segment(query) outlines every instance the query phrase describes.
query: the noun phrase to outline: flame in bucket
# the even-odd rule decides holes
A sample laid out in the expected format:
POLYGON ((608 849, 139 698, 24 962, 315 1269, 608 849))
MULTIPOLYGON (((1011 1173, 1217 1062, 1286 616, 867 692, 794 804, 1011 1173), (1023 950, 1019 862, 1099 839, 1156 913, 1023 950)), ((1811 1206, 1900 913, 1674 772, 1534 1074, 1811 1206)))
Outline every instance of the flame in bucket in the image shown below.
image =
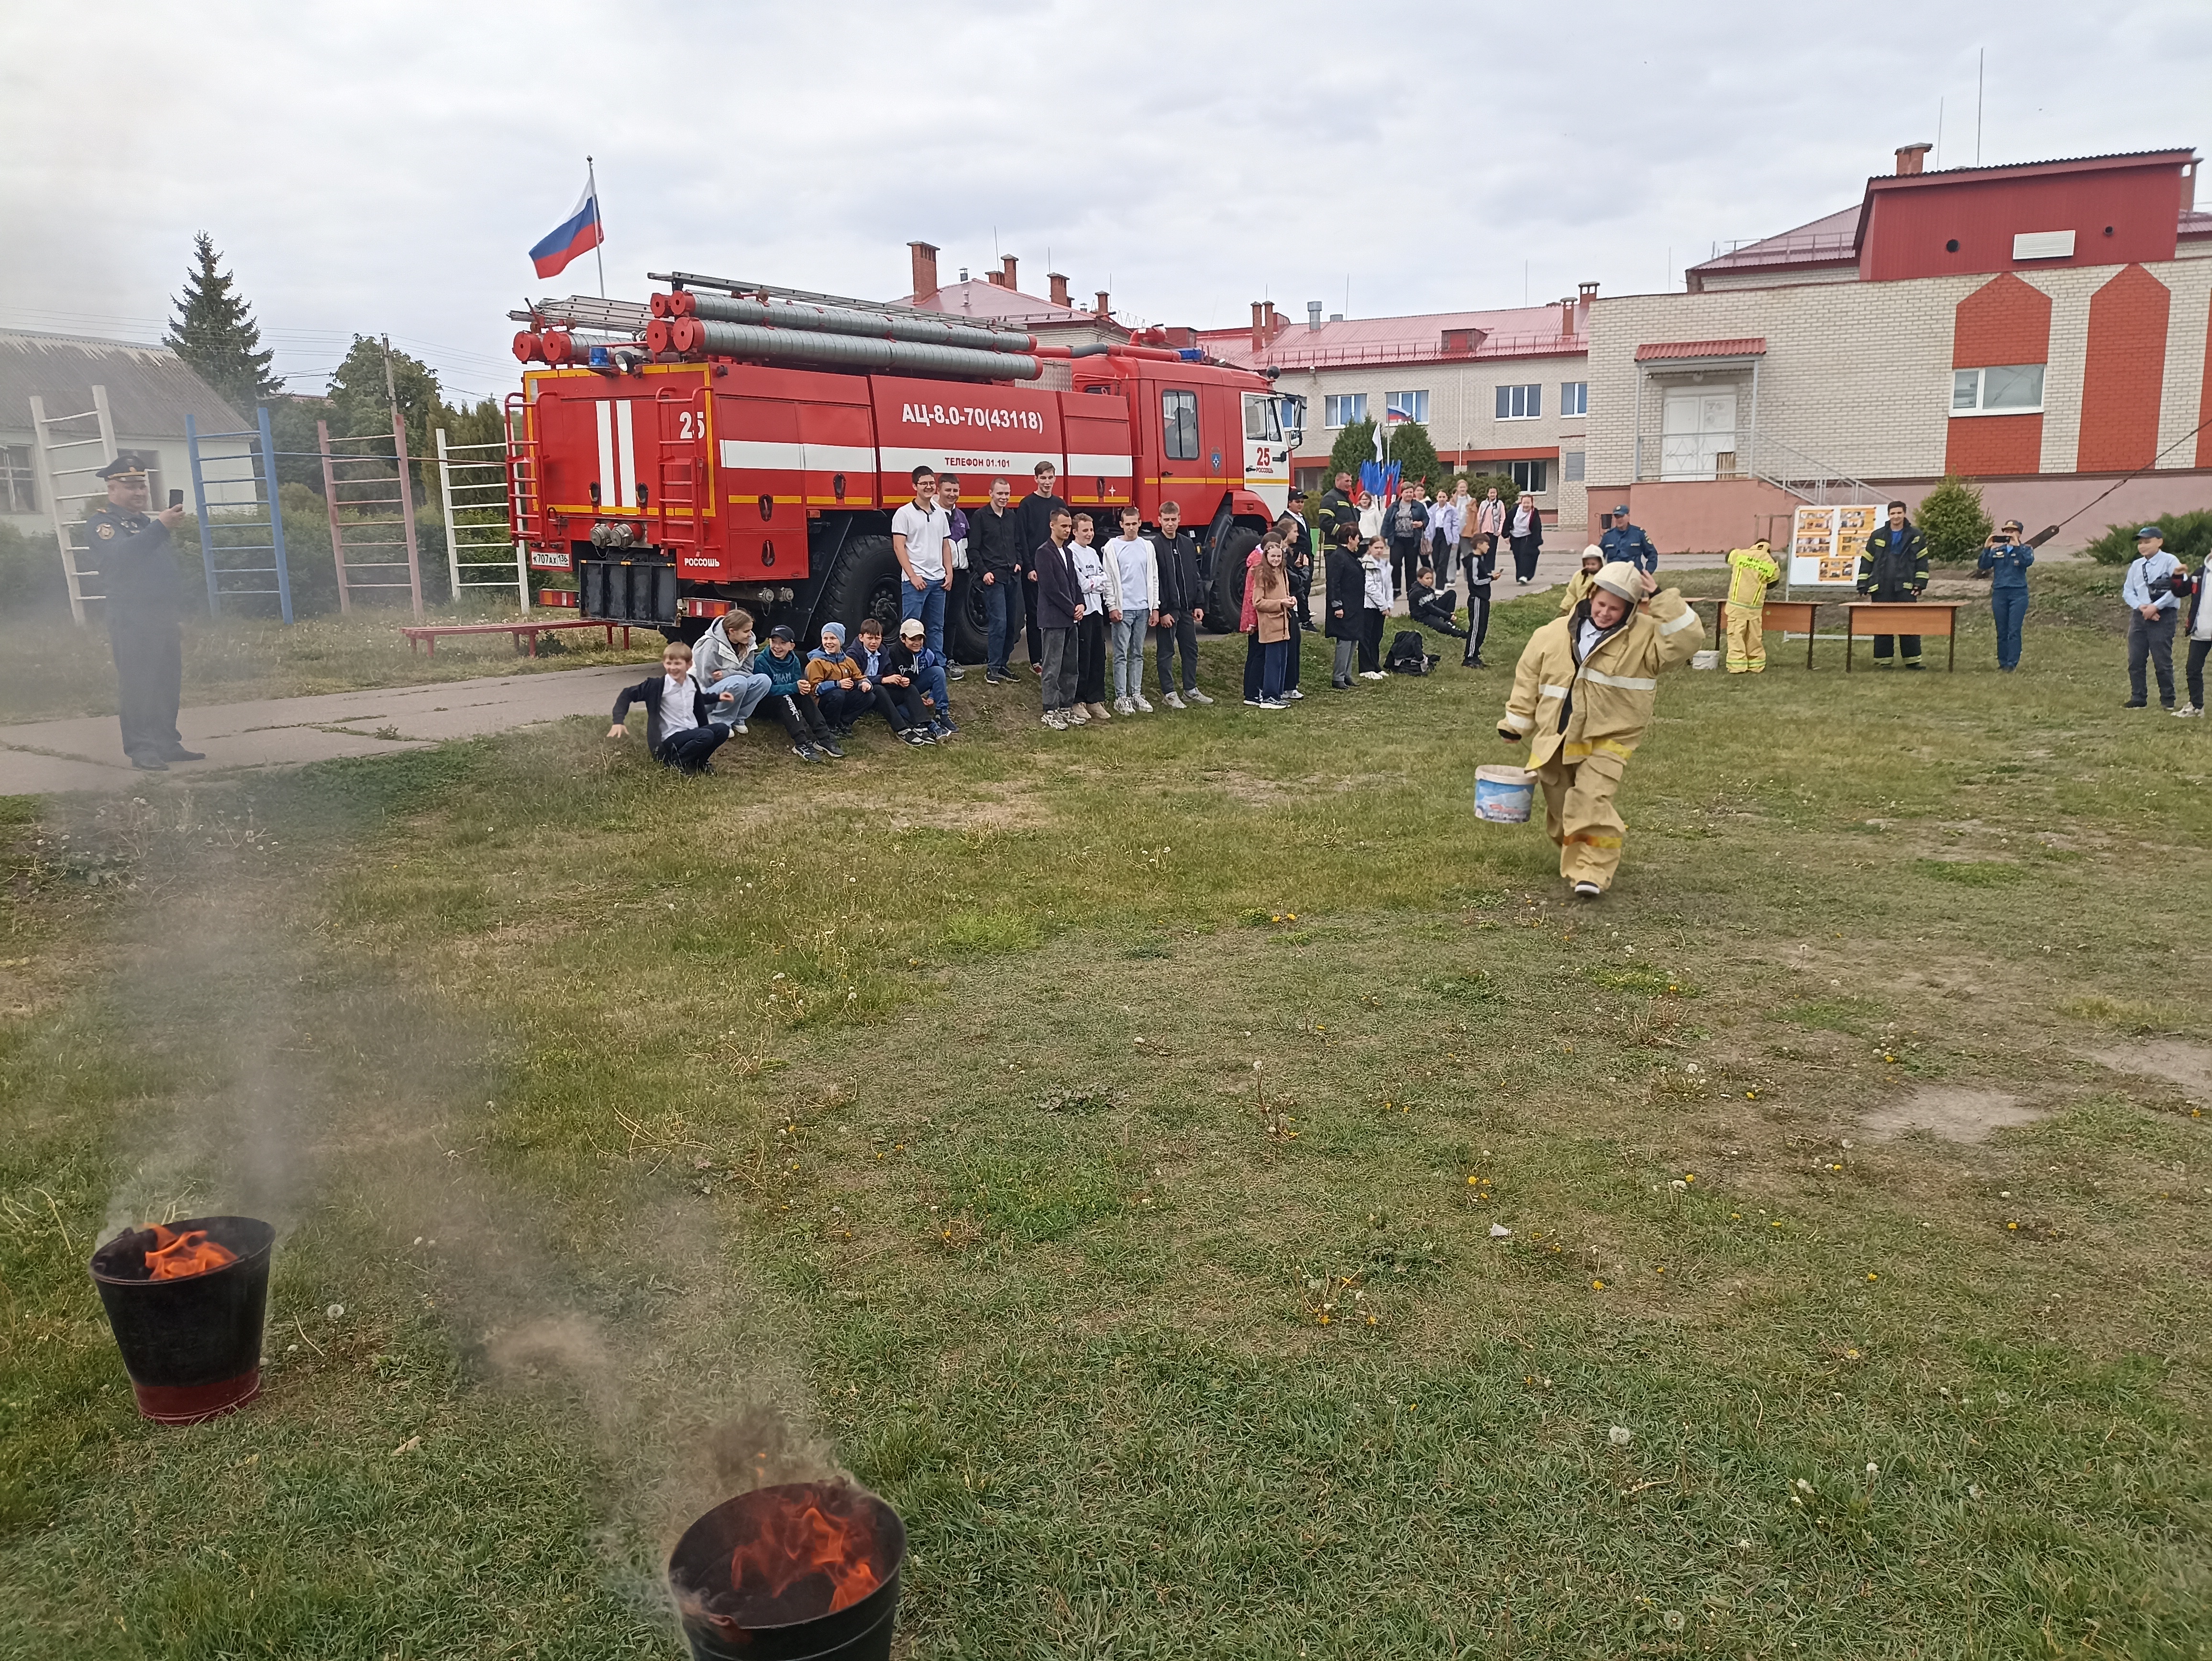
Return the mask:
POLYGON ((182 1278, 205 1273, 238 1261, 234 1252, 211 1239, 205 1230, 179 1232, 161 1225, 151 1226, 156 1245, 144 1253, 145 1262, 150 1278, 156 1281, 182 1278))
POLYGON ((792 1497, 763 1513, 757 1535, 736 1548, 731 1561, 731 1585, 744 1597, 777 1598, 799 1581, 815 1573, 827 1576, 830 1588, 830 1613, 851 1606, 873 1592, 882 1582, 872 1562, 876 1541, 871 1518, 865 1513, 833 1517, 810 1498, 792 1497))

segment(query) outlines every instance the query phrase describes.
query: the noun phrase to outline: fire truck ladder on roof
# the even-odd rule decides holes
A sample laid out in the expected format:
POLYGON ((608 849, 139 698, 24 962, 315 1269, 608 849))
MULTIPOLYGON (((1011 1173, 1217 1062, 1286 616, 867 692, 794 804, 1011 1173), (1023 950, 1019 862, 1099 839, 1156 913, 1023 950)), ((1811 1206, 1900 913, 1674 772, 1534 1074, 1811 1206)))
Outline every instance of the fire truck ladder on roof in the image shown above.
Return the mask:
POLYGON ((417 537, 402 424, 396 412, 391 432, 332 439, 324 420, 317 427, 341 613, 349 614, 354 591, 408 590, 416 619, 423 617, 417 537), (393 444, 396 459, 357 447, 386 444, 393 444), (376 573, 374 580, 362 581, 361 573, 376 573), (388 575, 404 571, 404 580, 388 575))
POLYGON ((282 516, 279 507, 270 417, 266 406, 260 406, 256 429, 201 434, 191 412, 185 417, 187 446, 210 614, 220 617, 224 599, 274 597, 283 621, 289 625, 294 618, 282 516), (216 496, 210 510, 210 491, 216 496))
POLYGON ((529 610, 528 575, 522 543, 515 538, 509 519, 507 445, 504 441, 451 446, 445 429, 438 429, 435 438, 453 596, 459 600, 465 588, 514 588, 523 611, 529 610))
POLYGON ((93 409, 69 415, 48 416, 41 398, 34 395, 28 399, 33 420, 34 454, 38 483, 47 501, 65 577, 72 618, 80 627, 87 622, 86 603, 103 597, 87 589, 86 580, 100 575, 81 562, 88 551, 79 545, 85 503, 105 497, 106 489, 96 472, 118 455, 115 430, 104 385, 92 386, 93 409))

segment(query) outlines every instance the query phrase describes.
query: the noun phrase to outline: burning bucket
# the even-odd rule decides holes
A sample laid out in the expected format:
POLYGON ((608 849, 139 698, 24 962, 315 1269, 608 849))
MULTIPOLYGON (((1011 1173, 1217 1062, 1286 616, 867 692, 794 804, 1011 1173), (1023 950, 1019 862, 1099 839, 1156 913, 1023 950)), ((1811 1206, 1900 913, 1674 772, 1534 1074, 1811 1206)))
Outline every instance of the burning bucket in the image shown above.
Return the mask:
POLYGON ((242 1405, 258 1395, 268 1282, 276 1230, 264 1221, 240 1216, 214 1216, 125 1232, 95 1251, 89 1264, 143 1415, 159 1423, 196 1424, 242 1405))
POLYGON ((668 1574, 695 1661, 884 1661, 889 1657, 906 1542, 904 1524, 889 1505, 854 1484, 824 1482, 770 1485, 724 1502, 688 1528, 671 1555, 668 1574))

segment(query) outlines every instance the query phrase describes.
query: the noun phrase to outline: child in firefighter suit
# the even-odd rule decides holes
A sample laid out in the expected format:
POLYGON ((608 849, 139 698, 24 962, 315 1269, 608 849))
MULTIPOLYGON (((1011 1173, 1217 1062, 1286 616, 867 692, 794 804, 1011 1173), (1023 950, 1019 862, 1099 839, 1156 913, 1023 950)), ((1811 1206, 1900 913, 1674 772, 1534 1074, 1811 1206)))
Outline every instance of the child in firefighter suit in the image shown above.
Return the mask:
POLYGON ((1595 898, 1609 885, 1618 868, 1625 826, 1613 801, 1628 759, 1650 725, 1659 670, 1686 661, 1703 642, 1703 625, 1676 589, 1656 592, 1656 579, 1624 561, 1602 567, 1588 599, 1571 613, 1540 626, 1524 648, 1498 735, 1510 743, 1534 736, 1529 762, 1545 793, 1548 833, 1560 849, 1560 872, 1578 897, 1595 898))
POLYGON ((1731 574, 1723 611, 1728 673, 1762 673, 1766 663, 1762 612, 1767 589, 1780 574, 1766 538, 1759 538, 1750 548, 1732 550, 1726 559, 1731 574))

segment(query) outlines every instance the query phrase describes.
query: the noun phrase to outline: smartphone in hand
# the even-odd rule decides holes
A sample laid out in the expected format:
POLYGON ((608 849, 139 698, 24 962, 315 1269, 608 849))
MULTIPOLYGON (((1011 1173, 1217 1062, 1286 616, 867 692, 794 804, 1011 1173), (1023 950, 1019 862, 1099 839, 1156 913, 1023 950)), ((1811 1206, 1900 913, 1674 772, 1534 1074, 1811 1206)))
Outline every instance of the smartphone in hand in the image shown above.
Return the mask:
POLYGON ((184 493, 181 489, 173 488, 167 492, 167 506, 171 508, 181 508, 184 502, 184 493))

